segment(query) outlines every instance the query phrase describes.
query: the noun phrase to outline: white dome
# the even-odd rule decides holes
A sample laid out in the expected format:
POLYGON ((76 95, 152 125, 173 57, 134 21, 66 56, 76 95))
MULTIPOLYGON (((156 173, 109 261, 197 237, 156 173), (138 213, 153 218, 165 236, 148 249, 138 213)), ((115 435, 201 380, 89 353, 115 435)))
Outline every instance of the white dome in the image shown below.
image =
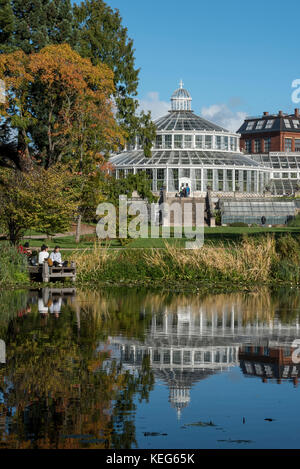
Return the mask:
POLYGON ((187 90, 183 88, 183 83, 184 82, 180 81, 180 87, 176 90, 174 92, 171 97, 171 107, 172 111, 183 111, 181 110, 191 111, 191 103, 192 99, 190 94, 187 90))

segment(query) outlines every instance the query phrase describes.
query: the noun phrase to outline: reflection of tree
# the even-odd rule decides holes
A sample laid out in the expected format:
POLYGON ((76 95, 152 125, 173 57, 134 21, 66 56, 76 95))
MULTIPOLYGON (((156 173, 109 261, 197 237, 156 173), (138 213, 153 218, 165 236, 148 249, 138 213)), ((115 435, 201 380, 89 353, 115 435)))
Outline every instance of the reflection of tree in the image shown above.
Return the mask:
POLYGON ((142 399, 147 398, 152 385, 151 371, 147 362, 137 377, 125 372, 111 359, 107 345, 100 352, 97 348, 100 340, 105 344, 105 338, 102 333, 103 323, 91 315, 82 314, 79 332, 76 321, 76 315, 70 306, 65 306, 59 320, 52 317, 41 318, 34 310, 25 316, 11 318, 7 325, 4 339, 7 346, 7 365, 0 370, 0 392, 3 392, 3 404, 0 410, 0 433, 1 447, 60 448, 95 447, 99 448, 113 447, 117 444, 129 448, 135 444, 134 401, 136 394, 142 399), (1 424, 7 417, 9 421, 9 431, 1 424), (124 407, 132 412, 123 419, 124 407), (84 435, 80 438, 74 438, 74 435, 84 435))

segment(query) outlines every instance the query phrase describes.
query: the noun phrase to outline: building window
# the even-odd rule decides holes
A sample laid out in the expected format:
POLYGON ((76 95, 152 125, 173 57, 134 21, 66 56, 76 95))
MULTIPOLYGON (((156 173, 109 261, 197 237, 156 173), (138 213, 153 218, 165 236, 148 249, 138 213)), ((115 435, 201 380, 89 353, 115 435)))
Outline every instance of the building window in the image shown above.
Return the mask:
POLYGON ((190 169, 186 168, 183 168, 181 172, 181 177, 188 178, 190 178, 190 169))
POLYGON ((288 138, 286 138, 285 141, 285 152, 291 152, 292 150, 292 139, 288 138))
POLYGON ((236 151, 237 147, 236 141, 237 143, 237 141, 235 137, 230 137, 230 150, 232 151, 236 151))
POLYGON ((290 173, 290 178, 295 179, 297 179, 297 173, 290 173))
POLYGON ((260 153, 261 151, 261 140, 259 139, 255 139, 254 152, 256 153, 260 153))
POLYGON ((184 138, 184 148, 192 148, 192 135, 185 135, 184 138))
POLYGON ((225 136, 224 139, 224 148, 225 150, 229 150, 229 144, 228 137, 225 136))
POLYGON ((245 148, 246 152, 250 154, 252 151, 252 140, 248 139, 250 140, 246 140, 245 143, 245 148))
POLYGON ((263 120, 259 120, 261 121, 258 121, 256 126, 256 130, 261 130, 263 128, 264 124, 265 121, 263 120))
POLYGON ((218 177, 218 191, 223 191, 223 182, 224 174, 223 170, 219 170, 217 171, 218 177))
POLYGON ((246 192, 247 192, 247 172, 245 169, 243 172, 243 191, 246 192))
POLYGON ((233 171, 231 170, 226 170, 226 182, 225 180, 227 188, 228 191, 232 191, 233 189, 233 180, 232 182, 233 176, 233 171))
POLYGON ((220 150, 221 148, 221 136, 216 136, 216 141, 215 139, 216 145, 216 149, 220 150))
POLYGON ((174 138, 174 148, 183 148, 183 135, 175 135, 174 138))
POLYGON ((164 185, 165 181, 165 169, 159 168, 157 170, 157 190, 160 190, 163 185, 164 185))
POLYGON ((162 135, 157 135, 156 138, 156 148, 162 148, 162 135))
POLYGON ((292 121, 294 126, 296 129, 300 128, 300 125, 299 120, 294 120, 292 121))
POLYGON ((270 152, 271 146, 271 139, 269 136, 268 138, 264 138, 264 152, 266 153, 270 152))
POLYGON ((280 178, 280 173, 276 172, 277 173, 273 173, 273 178, 280 178))
POLYGON ((196 167, 195 172, 195 186, 197 187, 195 187, 197 191, 201 191, 201 169, 197 169, 196 167))
POLYGON ((295 152, 300 152, 300 139, 295 139, 295 152))
POLYGON ((286 128, 291 128, 291 124, 289 120, 288 119, 284 119, 284 123, 286 128))
POLYGON ((272 128, 274 123, 274 119, 269 119, 266 124, 265 129, 270 129, 272 128))
POLYGON ((211 149, 212 147, 212 136, 210 135, 206 135, 205 138, 205 148, 207 149, 211 149))
POLYGON ((198 148, 202 148, 202 144, 203 146, 202 142, 203 140, 202 135, 196 135, 195 138, 195 147, 198 148))
POLYGON ((248 122, 246 129, 247 130, 252 130, 254 126, 255 122, 256 121, 252 121, 248 122))
POLYGON ((165 140, 164 144, 165 148, 170 149, 172 148, 172 135, 168 134, 163 137, 165 137, 164 140, 165 140))
POLYGON ((282 179, 288 179, 289 177, 289 173, 285 172, 283 172, 282 175, 282 179))
MULTIPOLYGON (((206 182, 207 186, 213 187, 213 170, 211 169, 207 169, 206 172, 206 182)), ((208 187, 204 188, 204 189, 208 189, 206 188, 208 187)))

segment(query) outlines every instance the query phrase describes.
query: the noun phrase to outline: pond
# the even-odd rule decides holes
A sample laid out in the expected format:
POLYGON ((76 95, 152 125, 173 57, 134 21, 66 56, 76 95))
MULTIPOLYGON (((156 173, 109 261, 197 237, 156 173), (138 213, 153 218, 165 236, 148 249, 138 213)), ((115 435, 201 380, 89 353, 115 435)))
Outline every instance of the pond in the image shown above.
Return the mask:
POLYGON ((299 421, 300 390, 298 384, 300 369, 300 289, 261 290, 251 293, 235 293, 215 295, 165 292, 140 289, 114 288, 96 291, 47 288, 41 290, 0 291, 0 448, 225 448, 300 448, 299 421))

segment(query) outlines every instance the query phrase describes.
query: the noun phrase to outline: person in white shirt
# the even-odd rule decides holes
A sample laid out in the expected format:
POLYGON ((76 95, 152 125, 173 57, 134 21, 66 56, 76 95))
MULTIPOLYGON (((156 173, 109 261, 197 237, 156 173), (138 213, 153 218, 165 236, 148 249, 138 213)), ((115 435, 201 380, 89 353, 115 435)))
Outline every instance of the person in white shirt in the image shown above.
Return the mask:
POLYGON ((53 313, 55 317, 58 318, 60 313, 61 313, 62 299, 60 296, 58 299, 54 299, 53 303, 52 304, 49 309, 49 310, 52 315, 53 313))
POLYGON ((44 245, 41 246, 41 251, 39 253, 38 262, 41 266, 44 262, 44 261, 48 259, 49 255, 48 250, 48 246, 44 245))
POLYGON ((38 309, 39 313, 43 315, 48 314, 48 306, 45 305, 43 299, 44 298, 39 298, 38 301, 38 309))
POLYGON ((55 246, 54 251, 50 253, 50 258, 53 262, 53 264, 57 266, 60 265, 61 267, 62 263, 62 260, 60 251, 60 247, 59 246, 55 246))

